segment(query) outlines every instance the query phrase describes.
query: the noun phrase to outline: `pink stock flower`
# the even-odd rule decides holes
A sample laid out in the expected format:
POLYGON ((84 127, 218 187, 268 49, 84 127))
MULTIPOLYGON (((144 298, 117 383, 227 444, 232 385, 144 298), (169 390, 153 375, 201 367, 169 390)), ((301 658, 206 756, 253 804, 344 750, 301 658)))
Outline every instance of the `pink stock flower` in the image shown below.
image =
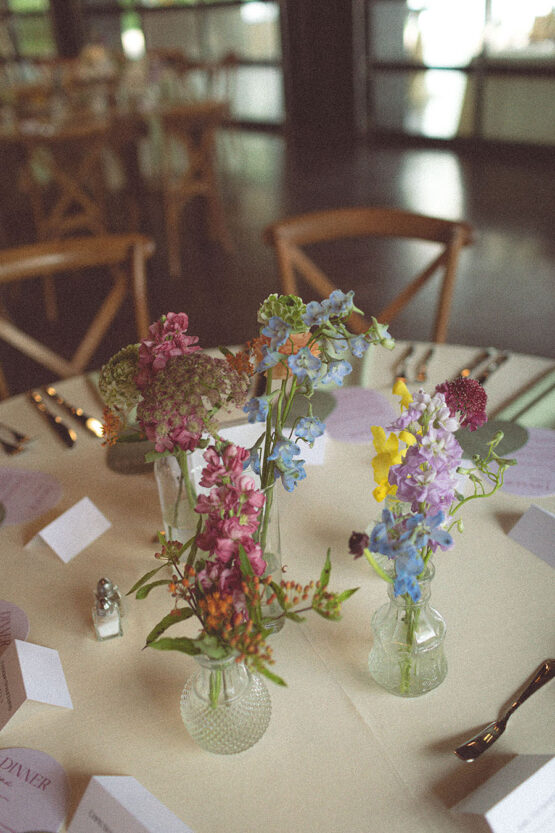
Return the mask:
POLYGON ((206 462, 201 481, 202 486, 212 485, 209 493, 199 495, 195 509, 197 513, 207 515, 203 530, 197 535, 196 542, 199 549, 208 552, 211 557, 197 577, 205 593, 217 589, 233 596, 234 608, 243 615, 246 610, 244 595, 241 588, 243 579, 239 559, 239 552, 242 547, 256 576, 262 576, 266 568, 266 563, 262 556, 261 546, 253 541, 253 536, 259 525, 259 512, 265 501, 264 495, 256 489, 253 479, 243 474, 243 463, 250 457, 247 450, 229 443, 222 447, 210 446, 204 455, 206 462))
POLYGON ((188 316, 184 313, 174 313, 170 312, 149 327, 150 338, 143 339, 139 347, 139 372, 136 378, 137 386, 142 389, 147 383, 152 374, 162 370, 170 358, 193 353, 201 349, 198 345, 198 337, 185 335, 188 328, 188 316))

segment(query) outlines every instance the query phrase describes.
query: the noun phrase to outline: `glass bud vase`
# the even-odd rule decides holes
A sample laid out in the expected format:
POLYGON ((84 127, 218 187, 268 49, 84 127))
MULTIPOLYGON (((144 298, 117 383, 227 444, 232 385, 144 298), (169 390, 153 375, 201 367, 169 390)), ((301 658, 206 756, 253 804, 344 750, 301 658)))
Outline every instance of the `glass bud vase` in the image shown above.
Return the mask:
POLYGON ((250 748, 262 737, 268 727, 271 715, 271 699, 265 683, 261 676, 249 670, 243 661, 238 661, 233 656, 217 660, 201 655, 194 657, 200 667, 186 683, 181 696, 180 709, 184 724, 193 739, 205 750, 218 754, 234 754, 250 748))
POLYGON ((419 580, 422 598, 416 603, 406 594, 394 597, 393 584, 388 584, 389 603, 377 610, 372 619, 373 645, 369 655, 368 663, 371 676, 382 687, 392 693, 402 697, 417 697, 439 686, 447 674, 447 663, 444 652, 444 641, 446 629, 444 619, 430 604, 431 584, 435 571, 433 565, 428 564, 426 572, 419 580))
POLYGON ((189 469, 189 455, 182 451, 179 457, 172 455, 156 459, 154 463, 154 474, 158 489, 165 535, 167 540, 175 540, 184 543, 195 535, 199 516, 194 510, 196 503, 196 495, 192 475, 189 469))
MULTIPOLYGON (((271 575, 276 583, 280 583, 282 575, 282 560, 278 492, 273 486, 265 490, 266 501, 262 511, 258 535, 258 540, 262 548, 264 559, 267 565, 264 575, 271 575)), ((274 633, 278 633, 284 627, 285 619, 282 614, 282 608, 275 600, 264 606, 263 611, 267 628, 274 633)), ((273 594, 271 587, 267 589, 267 597, 271 598, 273 594)))

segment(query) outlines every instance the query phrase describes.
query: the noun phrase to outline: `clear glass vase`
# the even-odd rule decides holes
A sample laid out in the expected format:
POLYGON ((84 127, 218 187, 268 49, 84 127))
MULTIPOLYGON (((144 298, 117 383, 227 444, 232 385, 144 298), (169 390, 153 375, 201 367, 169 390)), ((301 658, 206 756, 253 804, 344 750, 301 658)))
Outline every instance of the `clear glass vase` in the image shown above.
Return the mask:
POLYGON ((425 575, 419 578, 422 598, 416 603, 406 594, 395 597, 392 584, 388 584, 389 603, 377 610, 372 619, 373 645, 369 655, 368 663, 371 676, 383 688, 401 697, 417 697, 439 686, 447 674, 447 663, 444 651, 444 641, 446 629, 444 619, 430 604, 431 584, 435 571, 432 564, 428 564, 425 575))
MULTIPOLYGON (((261 545, 264 559, 267 565, 264 575, 271 575, 278 585, 282 577, 282 560, 278 490, 273 486, 265 490, 266 500, 261 512, 259 528, 257 534, 257 540, 261 545)), ((264 606, 263 613, 267 620, 266 624, 269 630, 276 634, 283 628, 285 621, 282 609, 277 601, 272 601, 264 606)), ((267 595, 269 599, 273 594, 271 588, 267 588, 267 595)))
POLYGON ((168 540, 175 540, 185 544, 195 534, 199 517, 194 510, 196 503, 196 493, 193 474, 190 468, 190 455, 180 451, 179 455, 171 455, 156 459, 154 463, 154 473, 158 489, 165 535, 168 540))
POLYGON ((250 748, 262 737, 268 727, 271 715, 271 699, 264 680, 257 674, 250 671, 242 661, 237 662, 233 656, 217 660, 200 655, 195 657, 199 667, 195 674, 187 681, 181 696, 180 709, 184 724, 193 739, 205 750, 218 754, 234 754, 250 748))

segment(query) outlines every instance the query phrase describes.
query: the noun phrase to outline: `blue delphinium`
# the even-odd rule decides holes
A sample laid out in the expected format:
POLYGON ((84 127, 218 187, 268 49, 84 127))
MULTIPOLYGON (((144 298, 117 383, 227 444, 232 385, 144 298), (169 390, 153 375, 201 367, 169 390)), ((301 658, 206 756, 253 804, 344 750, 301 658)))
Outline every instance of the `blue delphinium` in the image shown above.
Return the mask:
POLYGON ((296 437, 304 440, 312 445, 316 439, 324 433, 325 425, 318 417, 302 417, 297 423, 294 430, 296 437))
POLYGON ((261 330, 261 334, 271 339, 269 347, 271 351, 275 351, 279 347, 286 343, 291 334, 291 329, 281 317, 277 316, 272 316, 269 320, 267 325, 261 330))
POLYGON ((318 357, 313 355, 308 347, 303 347, 295 354, 289 355, 287 361, 290 369, 300 382, 308 378, 314 381, 318 378, 322 365, 322 361, 318 357))
POLYGON ((249 423, 262 422, 266 420, 268 414, 270 403, 270 397, 263 395, 261 396, 252 398, 247 402, 243 408, 243 410, 248 416, 249 423))

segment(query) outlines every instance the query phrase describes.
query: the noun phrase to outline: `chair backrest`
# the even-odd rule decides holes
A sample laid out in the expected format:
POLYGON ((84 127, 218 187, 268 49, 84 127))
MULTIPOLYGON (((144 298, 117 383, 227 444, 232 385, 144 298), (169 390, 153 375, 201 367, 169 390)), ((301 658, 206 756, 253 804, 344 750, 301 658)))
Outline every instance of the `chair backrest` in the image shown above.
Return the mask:
MULTIPOLYGON (((150 321, 147 300, 146 277, 146 261, 154 252, 154 242, 149 238, 135 234, 78 237, 59 241, 47 241, 0 251, 0 290, 7 285, 46 276, 67 280, 69 275, 87 279, 91 307, 97 306, 97 310, 72 356, 68 360, 34 337, 39 329, 35 324, 32 336, 15 324, 6 312, 4 303, 0 304, 0 339, 62 378, 79 374, 84 370, 128 295, 133 298, 137 335, 139 339, 146 337, 150 321), (91 282, 89 269, 103 267, 109 271, 112 281, 106 295, 95 299, 96 282, 91 282)), ((8 385, 0 368, 0 399, 9 396, 8 385)), ((74 332, 78 323, 73 320, 68 325, 74 332)))
POLYGON ((27 165, 23 183, 30 196, 38 240, 57 239, 79 232, 104 233, 107 229, 104 200, 105 196, 102 166, 102 154, 108 142, 109 124, 105 120, 88 120, 51 131, 22 133, 20 138, 27 155, 27 165), (42 184, 43 179, 47 184, 47 190, 42 184), (40 167, 40 177, 36 171, 40 167))
MULTIPOLYGON (((308 256, 303 247, 318 243, 356 238, 375 237, 414 239, 439 244, 439 252, 376 317, 380 322, 389 323, 436 272, 443 273, 431 340, 438 343, 445 342, 459 254, 462 247, 472 243, 472 227, 467 223, 430 217, 396 209, 371 207, 333 209, 308 213, 273 223, 264 231, 264 241, 275 248, 284 294, 297 294, 297 272, 323 298, 336 288, 319 266, 308 256)), ((353 331, 361 333, 368 329, 370 324, 357 314, 353 314, 348 324, 353 331)))

